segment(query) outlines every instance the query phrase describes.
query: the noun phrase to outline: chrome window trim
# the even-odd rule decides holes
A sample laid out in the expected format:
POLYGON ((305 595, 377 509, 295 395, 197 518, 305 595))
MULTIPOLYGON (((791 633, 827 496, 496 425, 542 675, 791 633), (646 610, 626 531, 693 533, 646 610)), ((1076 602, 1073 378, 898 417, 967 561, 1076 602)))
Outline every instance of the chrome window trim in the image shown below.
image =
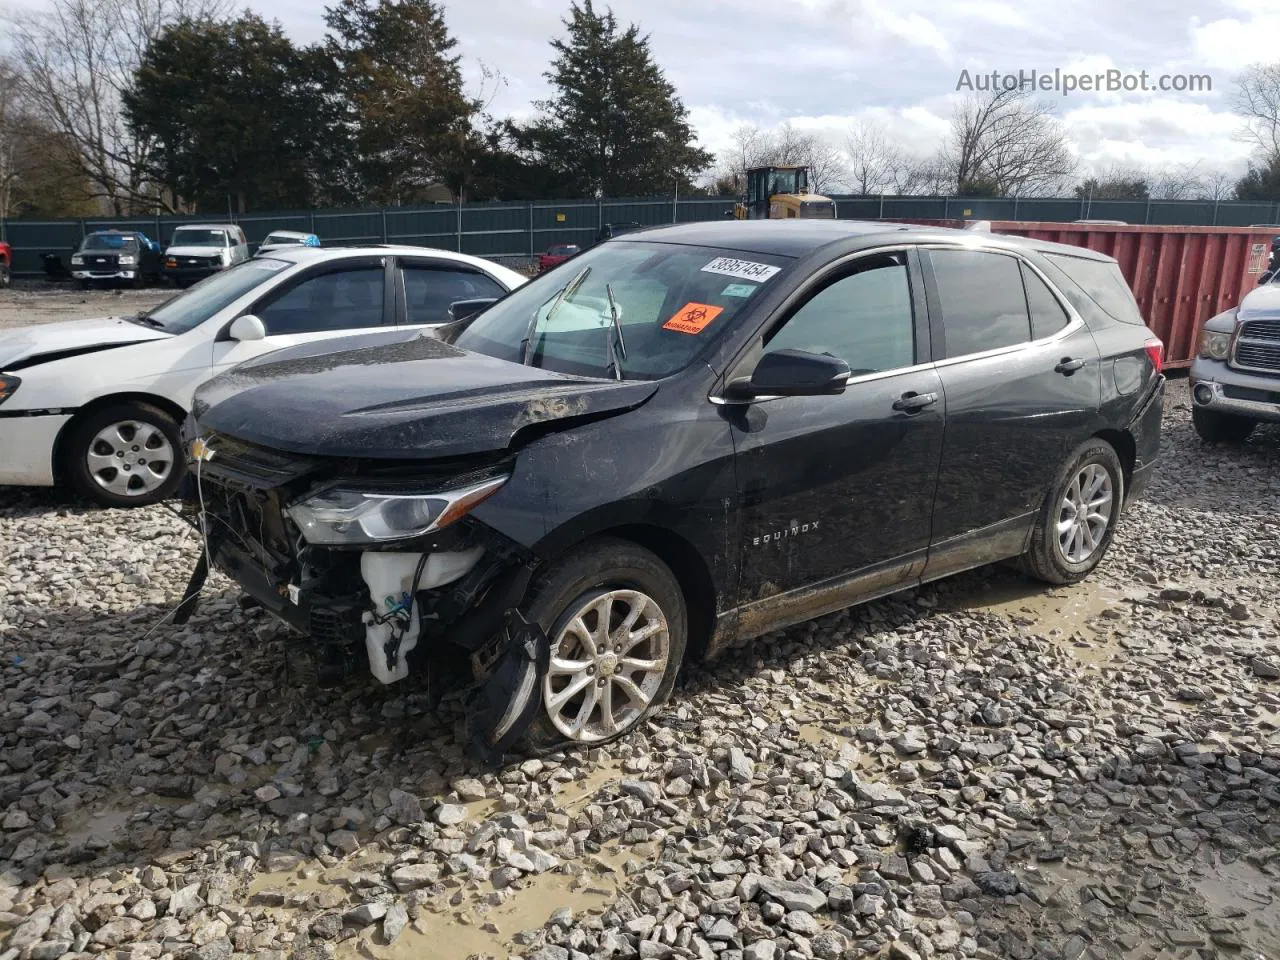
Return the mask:
MULTIPOLYGON (((1032 271, 1046 286, 1059 305, 1067 312, 1068 323, 1050 336, 992 349, 939 360, 934 365, 940 369, 960 363, 1006 355, 1037 347, 1047 346, 1074 334, 1086 326, 1084 319, 1074 308, 1052 281, 1017 249, 988 243, 962 243, 948 244, 933 242, 919 245, 920 250, 942 249, 974 251, 1010 257, 1032 271)), ((1030 336, 1030 308, 1028 303, 1028 333, 1030 336)), ((942 321, 945 331, 945 317, 942 321)))
MULTIPOLYGON (((899 241, 856 251, 834 260, 823 266, 821 273, 836 272, 848 264, 865 257, 896 252, 906 253, 913 249, 921 249, 919 244, 899 241)), ((931 368, 934 364, 930 361, 906 367, 849 378, 846 382, 846 386, 910 372, 916 372, 931 368)), ((755 397, 748 401, 731 400, 713 391, 708 394, 708 400, 715 405, 743 405, 785 398, 771 395, 755 397)), ((808 292, 806 287, 796 291, 781 305, 770 319, 791 309, 802 294, 808 292)), ((751 340, 726 365, 726 371, 732 371, 752 348, 751 340)), ((914 340, 916 316, 913 308, 912 319, 912 331, 914 340)), ((725 385, 728 385, 728 372, 725 373, 725 385)), ((910 267, 904 264, 910 276, 910 267)))

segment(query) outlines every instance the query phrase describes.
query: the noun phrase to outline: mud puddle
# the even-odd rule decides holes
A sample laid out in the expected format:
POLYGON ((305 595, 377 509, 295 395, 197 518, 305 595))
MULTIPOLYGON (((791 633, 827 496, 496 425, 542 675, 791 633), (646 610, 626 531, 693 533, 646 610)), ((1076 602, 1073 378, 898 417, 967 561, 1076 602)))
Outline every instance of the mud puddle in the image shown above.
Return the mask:
POLYGON ((83 812, 73 821, 65 825, 60 832, 72 849, 84 848, 95 849, 104 849, 120 838, 137 811, 130 809, 109 808, 90 812, 83 812))
MULTIPOLYGON (((504 903, 493 907, 479 906, 445 915, 424 916, 404 930, 393 946, 379 943, 379 934, 365 934, 340 948, 338 957, 366 957, 378 960, 466 960, 477 955, 505 954, 512 937, 522 931, 542 928, 556 911, 567 908, 572 911, 575 923, 587 914, 601 915, 618 895, 626 861, 641 858, 635 847, 601 851, 574 863, 583 867, 579 874, 551 872, 525 878, 504 903), (443 925, 447 925, 447 935, 441 936, 443 925)), ((482 897, 493 890, 487 883, 482 885, 482 897)))

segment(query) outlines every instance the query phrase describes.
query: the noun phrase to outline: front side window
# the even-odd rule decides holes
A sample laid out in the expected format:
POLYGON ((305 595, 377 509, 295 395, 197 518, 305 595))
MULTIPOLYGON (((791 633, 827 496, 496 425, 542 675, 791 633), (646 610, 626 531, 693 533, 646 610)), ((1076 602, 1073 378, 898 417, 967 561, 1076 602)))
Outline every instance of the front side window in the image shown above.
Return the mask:
POLYGON ((801 306, 765 344, 767 350, 794 349, 830 355, 846 361, 855 376, 908 367, 915 363, 915 338, 910 286, 905 254, 877 255, 858 261, 854 271, 827 285, 801 306))
POLYGON ((464 300, 501 297, 507 292, 497 282, 478 272, 439 266, 404 264, 403 269, 407 324, 440 324, 450 321, 449 311, 451 304, 464 300))
POLYGON ((624 379, 656 379, 680 371, 723 336, 752 301, 786 268, 792 258, 707 247, 631 240, 603 244, 580 254, 563 266, 520 287, 480 315, 453 339, 457 346, 517 363, 524 361, 563 373, 613 378, 613 353, 618 355, 617 368, 624 379))
POLYGON ((929 253, 941 306, 946 354, 948 358, 960 357, 1027 342, 1030 338, 1030 323, 1019 263, 1014 257, 984 251, 952 249, 932 249, 929 253))
POLYGON ((381 326, 383 317, 384 271, 379 265, 327 272, 307 278, 255 311, 263 322, 269 335, 290 334, 369 328, 381 326))

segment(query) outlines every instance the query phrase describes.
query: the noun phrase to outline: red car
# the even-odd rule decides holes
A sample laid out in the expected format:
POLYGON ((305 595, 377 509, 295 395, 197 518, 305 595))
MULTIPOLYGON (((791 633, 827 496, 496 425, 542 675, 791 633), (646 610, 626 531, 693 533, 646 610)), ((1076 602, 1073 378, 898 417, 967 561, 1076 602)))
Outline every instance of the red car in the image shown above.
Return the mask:
POLYGON ((539 255, 539 272, 543 272, 567 260, 581 252, 580 247, 575 244, 553 244, 546 252, 539 255))
POLYGON ((12 271, 13 257, 13 251, 11 245, 4 242, 0 242, 0 289, 7 288, 10 284, 12 271))

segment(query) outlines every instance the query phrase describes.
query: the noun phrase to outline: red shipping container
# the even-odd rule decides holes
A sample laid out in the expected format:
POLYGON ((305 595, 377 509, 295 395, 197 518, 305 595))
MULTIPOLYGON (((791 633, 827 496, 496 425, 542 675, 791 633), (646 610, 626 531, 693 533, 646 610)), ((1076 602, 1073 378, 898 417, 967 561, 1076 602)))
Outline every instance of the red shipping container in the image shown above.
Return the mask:
MULTIPOLYGON (((1018 221, 990 221, 991 232, 1025 237, 1084 247, 1116 258, 1149 326, 1164 341, 1166 367, 1188 367, 1196 352, 1200 328, 1206 319, 1239 304, 1265 271, 1272 238, 1280 234, 1280 229, 1237 227, 1118 225, 1091 223, 1049 223, 1018 221)), ((964 228, 974 221, 911 220, 905 222, 964 228)))

